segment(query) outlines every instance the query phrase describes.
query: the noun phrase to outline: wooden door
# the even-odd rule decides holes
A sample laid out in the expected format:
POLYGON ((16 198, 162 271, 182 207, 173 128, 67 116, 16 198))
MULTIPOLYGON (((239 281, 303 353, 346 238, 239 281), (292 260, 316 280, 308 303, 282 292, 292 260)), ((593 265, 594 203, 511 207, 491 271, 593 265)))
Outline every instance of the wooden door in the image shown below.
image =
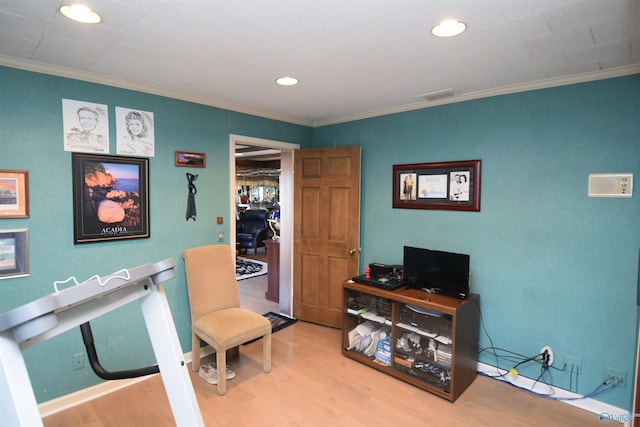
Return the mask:
POLYGON ((293 314, 298 319, 333 327, 340 328, 342 321, 342 284, 344 280, 358 275, 359 259, 360 177, 360 147, 340 147, 296 150, 294 154, 294 183, 293 314))

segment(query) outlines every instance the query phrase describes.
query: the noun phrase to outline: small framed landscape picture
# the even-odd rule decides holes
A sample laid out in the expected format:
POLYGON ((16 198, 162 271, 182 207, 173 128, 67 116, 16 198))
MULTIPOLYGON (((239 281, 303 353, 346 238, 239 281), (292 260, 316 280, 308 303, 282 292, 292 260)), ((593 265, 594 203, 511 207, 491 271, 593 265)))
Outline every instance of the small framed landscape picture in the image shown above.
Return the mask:
POLYGON ((0 229, 0 279, 29 276, 28 248, 28 229, 0 229))
POLYGON ((206 168, 206 154, 204 153, 187 152, 181 151, 175 151, 175 166, 183 167, 206 168))
POLYGON ((29 202, 28 179, 28 171, 20 170, 0 170, 0 219, 5 218, 25 218, 29 217, 29 202))

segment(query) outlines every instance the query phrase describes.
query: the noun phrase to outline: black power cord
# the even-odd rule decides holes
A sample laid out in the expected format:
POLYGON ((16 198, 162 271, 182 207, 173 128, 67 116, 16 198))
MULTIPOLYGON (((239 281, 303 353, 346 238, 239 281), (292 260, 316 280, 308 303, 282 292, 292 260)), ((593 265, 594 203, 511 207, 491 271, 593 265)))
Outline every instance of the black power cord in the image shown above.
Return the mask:
POLYGON ((98 358, 90 323, 88 322, 80 325, 83 340, 91 367, 95 374, 99 377, 106 380, 116 380, 134 378, 159 373, 159 367, 155 365, 136 369, 119 371, 108 371, 102 367, 98 358))
MULTIPOLYGON (((553 393, 540 393, 533 390, 533 387, 529 389, 513 383, 506 378, 506 374, 514 371, 517 376, 516 368, 521 365, 528 362, 533 361, 541 363, 541 372, 534 384, 543 379, 545 373, 551 374, 551 370, 555 370, 560 372, 567 371, 566 363, 562 369, 549 365, 550 359, 550 355, 546 349, 541 353, 530 357, 505 349, 494 346, 493 341, 487 331, 479 304, 476 303, 480 317, 482 329, 490 341, 491 346, 480 349, 479 354, 486 352, 493 354, 496 360, 495 368, 500 372, 499 363, 500 359, 515 363, 512 368, 499 375, 491 375, 481 371, 477 372, 481 375, 498 380, 513 387, 527 392, 536 396, 561 401, 574 401, 596 397, 612 390, 621 385, 619 381, 611 385, 611 381, 606 380, 601 383, 592 391, 584 395, 575 397, 564 397, 554 396, 553 393)), ((570 370, 570 389, 573 388, 573 374, 576 373, 576 391, 578 387, 578 371, 572 363, 570 370)), ((552 387, 551 385, 543 381, 547 386, 552 387)))

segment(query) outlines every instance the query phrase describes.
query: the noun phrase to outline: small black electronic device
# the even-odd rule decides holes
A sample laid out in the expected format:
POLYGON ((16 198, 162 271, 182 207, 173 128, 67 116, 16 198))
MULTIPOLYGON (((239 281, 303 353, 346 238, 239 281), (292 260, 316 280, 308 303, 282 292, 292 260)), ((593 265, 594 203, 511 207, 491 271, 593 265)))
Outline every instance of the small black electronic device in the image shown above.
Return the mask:
POLYGON ((402 265, 389 265, 378 263, 370 263, 369 268, 370 276, 374 278, 381 277, 386 277, 391 278, 402 279, 402 265))
POLYGON ((434 293, 441 294, 461 299, 465 299, 469 294, 470 255, 404 246, 404 254, 403 276, 405 285, 434 293))
POLYGON ((352 280, 355 282, 364 284, 388 290, 392 290, 397 289, 405 285, 401 279, 382 277, 380 276, 375 278, 373 277, 367 277, 367 275, 360 275, 352 278, 352 280))
POLYGON ((402 278, 403 270, 401 265, 389 265, 378 263, 369 263, 367 274, 354 277, 352 279, 356 282, 361 283, 389 290, 393 290, 404 286, 402 278))

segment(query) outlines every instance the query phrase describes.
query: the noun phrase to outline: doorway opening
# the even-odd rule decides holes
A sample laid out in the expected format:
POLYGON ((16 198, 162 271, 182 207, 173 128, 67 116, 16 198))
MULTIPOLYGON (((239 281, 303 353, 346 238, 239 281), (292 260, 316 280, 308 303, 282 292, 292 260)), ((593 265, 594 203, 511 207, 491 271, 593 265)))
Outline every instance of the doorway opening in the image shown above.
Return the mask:
MULTIPOLYGON (((293 281, 293 152, 300 145, 291 143, 230 134, 230 193, 231 197, 230 228, 230 244, 236 247, 236 223, 240 210, 255 209, 265 210, 271 213, 278 209, 280 215, 279 228, 280 235, 279 242, 279 292, 277 304, 277 312, 292 317, 293 295, 292 296, 293 281), (243 172, 241 179, 244 185, 239 185, 238 172, 243 172), (279 174, 273 172, 279 164, 279 174)), ((259 258, 266 258, 265 249, 261 248, 255 251, 259 258)))

